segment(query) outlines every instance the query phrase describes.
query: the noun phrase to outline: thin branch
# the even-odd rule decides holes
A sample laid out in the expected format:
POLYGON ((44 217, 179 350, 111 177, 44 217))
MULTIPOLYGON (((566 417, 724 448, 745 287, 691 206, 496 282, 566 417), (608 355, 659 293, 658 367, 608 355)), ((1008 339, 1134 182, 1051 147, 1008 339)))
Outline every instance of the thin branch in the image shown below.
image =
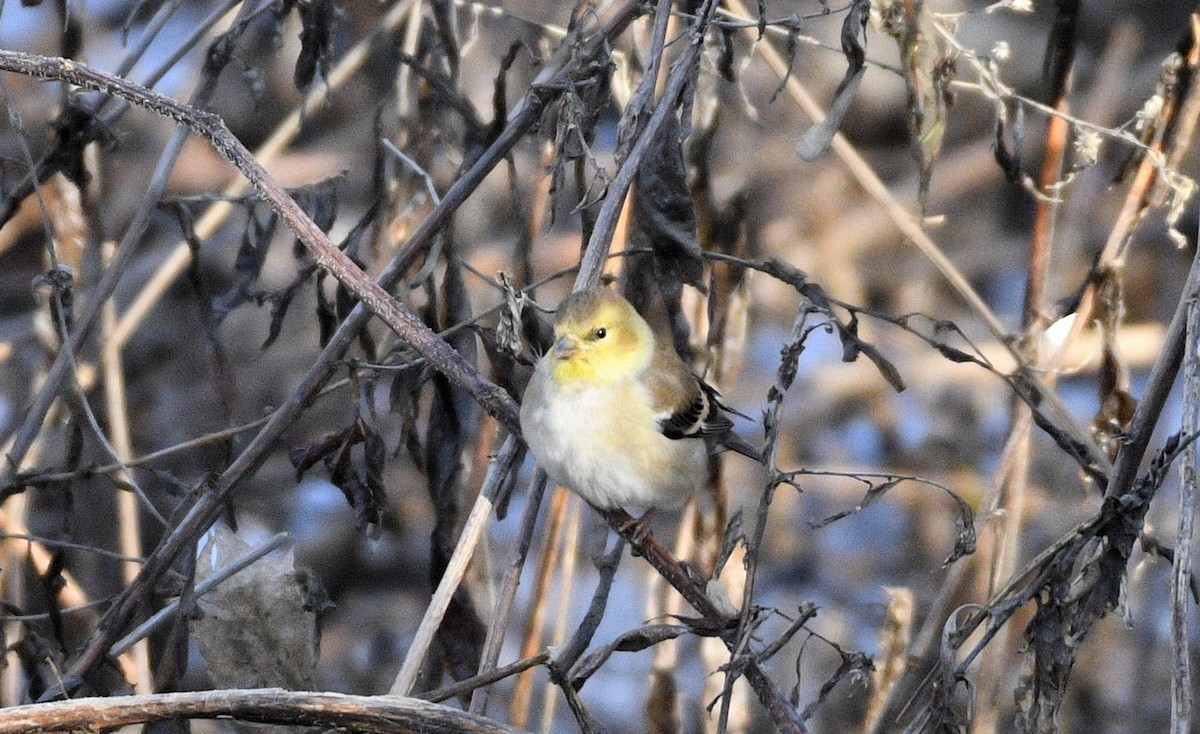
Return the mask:
POLYGON ((416 698, 437 702, 460 696, 481 689, 494 683, 546 663, 550 657, 549 650, 544 650, 531 656, 522 659, 508 665, 492 669, 488 672, 433 690, 416 694, 416 698))
MULTIPOLYGON (((17 492, 25 487, 49 485, 81 479, 103 474, 109 474, 125 469, 143 466, 184 451, 223 441, 241 434, 264 426, 270 419, 269 415, 252 421, 209 433, 135 457, 123 463, 114 462, 106 464, 89 466, 72 471, 21 473, 11 483, 0 488, 0 496, 7 496, 17 492)), ((348 378, 329 383, 316 397, 323 397, 349 384, 348 378)))

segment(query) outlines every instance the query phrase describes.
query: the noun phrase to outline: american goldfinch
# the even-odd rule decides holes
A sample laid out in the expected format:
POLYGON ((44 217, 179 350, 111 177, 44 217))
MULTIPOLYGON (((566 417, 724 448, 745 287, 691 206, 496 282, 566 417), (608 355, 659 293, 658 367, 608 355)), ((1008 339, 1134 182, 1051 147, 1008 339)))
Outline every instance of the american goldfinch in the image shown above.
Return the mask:
POLYGON ((599 288, 575 293, 562 304, 554 329, 554 344, 540 360, 525 393, 521 411, 521 425, 529 450, 553 481, 572 490, 599 509, 637 506, 648 509, 679 507, 708 480, 708 454, 724 446, 758 460, 758 452, 734 433, 717 391, 691 372, 670 345, 657 339, 651 328, 627 300, 611 291, 599 288))

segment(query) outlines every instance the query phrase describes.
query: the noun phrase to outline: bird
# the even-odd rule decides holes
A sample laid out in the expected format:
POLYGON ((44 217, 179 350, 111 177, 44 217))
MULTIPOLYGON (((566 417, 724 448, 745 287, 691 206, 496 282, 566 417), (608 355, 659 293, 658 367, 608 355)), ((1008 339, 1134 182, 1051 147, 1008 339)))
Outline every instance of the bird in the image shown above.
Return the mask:
POLYGON ((647 509, 636 522, 645 525, 656 508, 676 509, 708 481, 708 455, 727 448, 761 462, 759 451, 736 434, 718 390, 693 373, 666 340, 658 338, 648 323, 627 300, 612 290, 599 287, 575 292, 558 309, 552 346, 539 360, 526 389, 520 412, 521 431, 530 452, 552 481, 571 490, 600 510, 634 507, 647 509))

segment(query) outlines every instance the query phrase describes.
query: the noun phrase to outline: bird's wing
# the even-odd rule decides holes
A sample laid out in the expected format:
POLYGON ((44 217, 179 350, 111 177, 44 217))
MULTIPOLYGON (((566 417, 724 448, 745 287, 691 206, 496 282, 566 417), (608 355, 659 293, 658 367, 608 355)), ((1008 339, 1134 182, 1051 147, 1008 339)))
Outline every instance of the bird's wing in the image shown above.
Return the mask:
POLYGON ((732 430, 734 423, 724 414, 728 412, 741 415, 724 404, 718 391, 702 379, 692 373, 672 349, 659 344, 646 376, 653 411, 658 418, 660 431, 670 439, 705 438, 716 444, 733 450, 757 461, 761 454, 732 430))
POLYGON ((673 351, 659 343, 656 347, 654 356, 643 378, 650 394, 651 408, 658 420, 660 431, 669 438, 677 439, 704 436, 710 417, 723 418, 710 400, 708 392, 673 351))

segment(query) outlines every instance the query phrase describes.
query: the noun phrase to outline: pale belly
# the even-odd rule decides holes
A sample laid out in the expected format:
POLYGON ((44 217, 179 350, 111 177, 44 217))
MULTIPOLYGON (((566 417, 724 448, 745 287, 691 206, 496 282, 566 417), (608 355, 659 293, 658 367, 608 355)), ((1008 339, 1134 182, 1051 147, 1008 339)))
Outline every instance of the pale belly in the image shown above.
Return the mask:
POLYGON ((572 490, 597 507, 651 507, 676 508, 705 484, 707 476, 707 450, 703 439, 669 439, 657 430, 657 425, 645 399, 629 400, 630 391, 627 387, 607 385, 572 391, 567 399, 556 401, 553 407, 530 408, 535 391, 544 390, 548 377, 539 369, 530 383, 521 413, 522 427, 531 453, 554 481, 572 490), (621 446, 622 450, 603 448, 621 446))

